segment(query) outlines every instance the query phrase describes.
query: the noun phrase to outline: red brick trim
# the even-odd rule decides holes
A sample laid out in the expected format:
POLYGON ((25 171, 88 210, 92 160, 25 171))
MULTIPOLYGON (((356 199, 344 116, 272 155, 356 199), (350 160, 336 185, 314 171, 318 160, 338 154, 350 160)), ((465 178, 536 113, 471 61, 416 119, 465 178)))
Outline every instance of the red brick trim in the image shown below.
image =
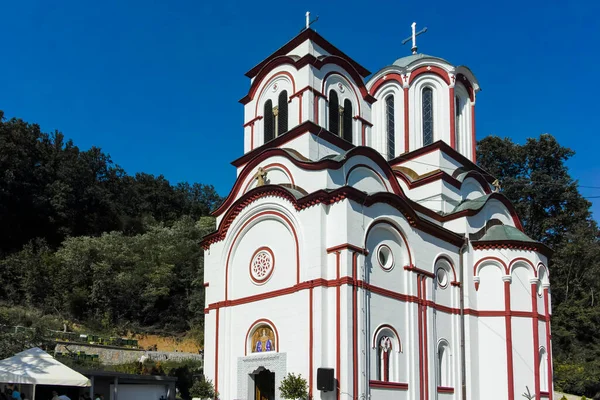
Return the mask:
POLYGON ((371 380, 370 379, 369 384, 371 388, 383 389, 400 390, 408 390, 409 386, 408 383, 387 382, 381 381, 371 380))

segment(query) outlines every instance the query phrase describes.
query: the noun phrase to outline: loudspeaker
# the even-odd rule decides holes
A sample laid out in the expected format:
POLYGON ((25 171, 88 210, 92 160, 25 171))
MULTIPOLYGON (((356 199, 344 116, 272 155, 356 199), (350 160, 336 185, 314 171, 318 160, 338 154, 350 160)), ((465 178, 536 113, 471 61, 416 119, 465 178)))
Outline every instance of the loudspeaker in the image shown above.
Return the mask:
POLYGON ((321 391, 334 391, 335 389, 334 368, 318 368, 317 373, 317 389, 321 391))

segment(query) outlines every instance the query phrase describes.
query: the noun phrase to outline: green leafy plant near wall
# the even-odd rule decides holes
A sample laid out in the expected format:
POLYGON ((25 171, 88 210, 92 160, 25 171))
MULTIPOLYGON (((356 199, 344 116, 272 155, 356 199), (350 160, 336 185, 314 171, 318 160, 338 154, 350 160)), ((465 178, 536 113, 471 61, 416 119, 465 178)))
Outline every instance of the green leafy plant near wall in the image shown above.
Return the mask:
POLYGON ((290 373, 282 379, 279 389, 281 393, 282 398, 287 399, 305 399, 308 397, 307 388, 307 383, 306 379, 302 378, 300 373, 297 377, 294 373, 290 373))
POLYGON ((219 394, 215 390, 214 386, 211 380, 206 379, 203 377, 200 379, 195 381, 190 390, 190 394, 193 398, 208 399, 213 399, 218 398, 219 394))

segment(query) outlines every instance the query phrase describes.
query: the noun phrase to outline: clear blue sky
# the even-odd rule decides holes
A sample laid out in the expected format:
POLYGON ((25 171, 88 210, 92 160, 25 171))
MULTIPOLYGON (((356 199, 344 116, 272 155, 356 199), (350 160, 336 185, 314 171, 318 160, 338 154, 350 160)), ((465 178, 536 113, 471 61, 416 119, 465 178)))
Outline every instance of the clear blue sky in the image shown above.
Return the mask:
MULTIPOLYGON (((477 99, 477 139, 492 134, 511 137, 519 143, 545 132, 555 135, 560 143, 577 151, 569 167, 581 185, 600 187, 600 175, 598 122, 600 85, 598 78, 600 27, 600 1, 523 1, 429 2, 251 1, 71 1, 21 0, 2 3, 0 82, 0 107, 8 118, 17 117, 40 124, 44 131, 60 130, 82 148, 98 145, 131 174, 141 171, 165 176, 173 182, 186 181, 213 184, 221 195, 227 194, 235 179, 235 169, 228 163, 242 154, 243 108, 237 101, 246 94, 250 82, 243 74, 299 32, 307 10, 320 17, 315 27, 317 32, 373 72, 410 52, 399 42, 410 34, 410 24, 416 20, 419 27, 427 26, 430 30, 419 38, 419 51, 471 67, 483 88, 477 99)), ((582 189, 585 196, 600 196, 600 189, 582 189)), ((595 217, 600 216, 600 199, 594 205, 595 217)))

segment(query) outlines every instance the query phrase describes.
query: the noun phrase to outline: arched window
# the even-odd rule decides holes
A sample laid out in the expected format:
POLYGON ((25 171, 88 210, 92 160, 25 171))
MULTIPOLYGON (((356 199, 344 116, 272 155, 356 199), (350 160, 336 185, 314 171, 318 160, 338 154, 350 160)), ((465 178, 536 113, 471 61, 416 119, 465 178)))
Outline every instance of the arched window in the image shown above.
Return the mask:
POLYGON ((385 100, 385 119, 386 123, 387 145, 388 160, 395 158, 395 123, 394 108, 395 108, 393 95, 388 95, 385 100))
POLYGON ((254 329, 250 339, 250 353, 265 352, 276 351, 276 339, 273 330, 269 325, 265 324, 261 324, 254 329))
POLYGON ((341 130, 341 135, 343 139, 351 143, 352 143, 353 139, 353 129, 352 118, 353 120, 352 111, 352 102, 347 98, 344 102, 343 112, 343 116, 340 116, 343 118, 341 130))
POLYGON ((425 87, 422 91, 422 125, 423 145, 425 146, 433 143, 434 135, 434 116, 433 93, 433 89, 429 87, 425 87))
POLYGON ((548 391, 548 363, 547 354, 545 348, 541 347, 539 350, 539 364, 538 369, 539 367, 540 385, 540 390, 546 392, 548 391))
POLYGON ((278 107, 276 119, 277 133, 277 137, 288 131, 288 100, 287 91, 282 91, 279 96, 278 101, 278 107))
POLYGON ((445 387, 452 387, 451 376, 451 369, 450 352, 448 342, 441 340, 438 346, 438 363, 437 368, 438 376, 438 386, 445 387))
POLYGON ((333 89, 329 93, 329 131, 335 134, 339 134, 339 123, 340 109, 339 102, 337 94, 333 89))
POLYGON ((401 344, 397 333, 395 329, 389 325, 385 324, 378 327, 375 331, 372 338, 372 357, 376 362, 376 366, 371 372, 371 379, 386 382, 397 382, 400 376, 399 365, 399 355, 402 351, 401 344))
POLYGON ((263 115, 264 121, 264 144, 274 139, 274 135, 275 131, 274 126, 273 109, 272 100, 267 100, 264 104, 264 111, 263 115))
POLYGON ((462 133, 461 129, 462 121, 462 108, 461 101, 459 96, 455 96, 455 148, 459 153, 461 150, 461 141, 462 133))
POLYGON ((390 371, 391 367, 390 362, 390 356, 392 352, 392 342, 389 336, 381 336, 378 341, 378 375, 377 377, 379 381, 390 382, 390 371))

